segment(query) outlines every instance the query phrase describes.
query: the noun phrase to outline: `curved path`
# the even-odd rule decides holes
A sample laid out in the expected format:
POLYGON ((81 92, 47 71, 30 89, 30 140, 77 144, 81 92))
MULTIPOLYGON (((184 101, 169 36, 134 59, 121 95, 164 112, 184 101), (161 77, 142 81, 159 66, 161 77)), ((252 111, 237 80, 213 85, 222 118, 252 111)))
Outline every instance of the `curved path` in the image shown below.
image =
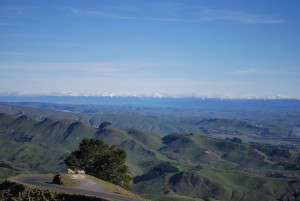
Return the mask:
POLYGON ((104 198, 106 198, 119 201, 143 201, 143 199, 131 198, 116 194, 110 193, 105 191, 105 189, 102 185, 91 180, 83 176, 79 185, 80 186, 74 187, 69 187, 58 185, 53 184, 51 183, 54 177, 54 175, 22 175, 20 176, 14 177, 14 179, 13 180, 20 183, 32 185, 37 187, 49 189, 58 191, 63 192, 75 194, 80 194, 96 196, 104 198))

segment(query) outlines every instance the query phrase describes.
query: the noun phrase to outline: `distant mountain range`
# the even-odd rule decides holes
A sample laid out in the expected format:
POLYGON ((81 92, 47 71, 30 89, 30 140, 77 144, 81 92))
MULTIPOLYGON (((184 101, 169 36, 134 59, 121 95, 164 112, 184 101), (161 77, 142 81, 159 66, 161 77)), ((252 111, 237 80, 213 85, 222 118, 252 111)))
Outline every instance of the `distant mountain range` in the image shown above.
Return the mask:
MULTIPOLYGON (((119 98, 97 97, 98 104, 75 104, 77 97, 73 100, 72 97, 67 97, 71 103, 67 104, 63 104, 40 102, 13 102, 0 104, 0 112, 19 116, 24 115, 38 119, 50 118, 75 120, 94 127, 98 126, 104 121, 108 121, 118 128, 135 128, 154 133, 160 136, 175 133, 190 133, 208 135, 225 138, 238 136, 245 141, 261 142, 286 143, 300 143, 299 138, 298 130, 300 123, 300 101, 292 100, 230 100, 208 99, 210 100, 188 99, 159 99, 119 98)), ((94 100, 90 97, 82 97, 83 100, 94 100)))
MULTIPOLYGON (((274 97, 268 98, 230 98, 206 97, 184 96, 179 96, 157 95, 152 96, 134 95, 110 95, 96 96, 74 95, 6 95, 0 94, 0 102, 40 102, 53 103, 76 104, 97 104, 122 105, 126 104, 139 105, 149 105, 157 104, 160 106, 166 106, 170 104, 174 107, 183 106, 189 106, 186 104, 193 103, 200 103, 211 104, 213 105, 221 101, 227 105, 238 104, 242 106, 251 106, 255 105, 260 106, 265 105, 266 102, 271 102, 273 106, 284 105, 288 105, 295 104, 300 105, 300 100, 293 98, 274 97)), ((193 107, 194 105, 188 105, 193 107)))
POLYGON ((278 95, 268 95, 262 96, 264 95, 235 94, 225 93, 221 94, 215 93, 200 93, 202 92, 194 93, 179 93, 157 92, 140 93, 126 92, 104 92, 100 93, 94 92, 84 92, 66 91, 61 92, 49 92, 39 93, 17 92, 8 92, 4 93, 4 92, 0 93, 0 96, 30 96, 48 97, 50 96, 55 97, 53 96, 70 97, 106 97, 133 98, 131 97, 138 98, 186 98, 209 99, 264 99, 296 99, 300 100, 300 97, 295 97, 277 94, 278 95))

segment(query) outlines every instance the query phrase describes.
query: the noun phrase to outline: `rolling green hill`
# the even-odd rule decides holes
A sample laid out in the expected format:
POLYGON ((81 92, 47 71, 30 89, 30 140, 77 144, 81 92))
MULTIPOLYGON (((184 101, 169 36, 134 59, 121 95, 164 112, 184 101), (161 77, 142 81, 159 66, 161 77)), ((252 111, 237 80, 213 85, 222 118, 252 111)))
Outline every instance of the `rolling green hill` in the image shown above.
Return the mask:
POLYGON ((198 129, 195 125, 191 125, 168 119, 164 118, 160 118, 142 113, 144 112, 138 113, 134 112, 134 113, 127 109, 121 108, 113 110, 112 111, 106 108, 103 108, 103 111, 96 110, 96 114, 94 111, 82 106, 84 109, 81 108, 81 106, 69 106, 70 108, 66 106, 61 110, 52 110, 57 109, 55 106, 51 107, 46 107, 52 109, 44 109, 32 107, 27 107, 15 105, 4 104, 0 104, 0 112, 4 113, 18 116, 23 115, 37 119, 53 118, 56 119, 69 119, 75 121, 79 121, 88 125, 96 127, 105 121, 113 122, 113 125, 119 128, 135 128, 154 133, 161 136, 171 133, 184 132, 189 132, 198 131, 198 129), (73 109, 72 111, 68 111, 68 109, 73 109))
MULTIPOLYGON (((46 118, 77 121, 93 127, 97 127, 105 121, 109 121, 116 127, 121 129, 128 128, 134 128, 153 133, 159 136, 163 136, 175 133, 191 133, 214 136, 222 138, 239 136, 238 137, 247 142, 254 142, 278 144, 282 143, 289 144, 300 144, 300 138, 297 131, 299 123, 299 115, 295 114, 291 115, 284 110, 269 111, 267 116, 261 119, 261 115, 265 115, 258 111, 254 107, 251 111, 246 110, 244 116, 250 115, 249 119, 242 118, 242 111, 238 110, 230 110, 225 113, 229 115, 217 115, 224 110, 210 108, 206 111, 200 110, 168 108, 144 107, 121 106, 80 105, 41 103, 14 103, 18 105, 8 104, 0 104, 0 112, 18 116, 25 115, 33 118, 42 120, 46 118), (234 113, 238 117, 231 117, 234 113)), ((294 113, 292 110, 290 113, 294 113)))
MULTIPOLYGON (((222 139, 192 134, 171 134, 162 136, 136 129, 121 129, 103 120, 99 127, 92 127, 76 120, 57 119, 53 118, 34 119, 24 115, 16 116, 0 113, 0 171, 2 178, 14 174, 25 172, 36 172, 40 173, 49 172, 55 173, 62 171, 66 168, 63 162, 65 156, 71 151, 77 148, 80 141, 85 138, 99 138, 110 144, 114 144, 125 150, 128 156, 126 162, 135 181, 132 185, 133 190, 143 196, 155 200, 206 200, 210 199, 221 200, 265 200, 271 200, 300 199, 300 153, 299 148, 295 147, 243 143, 239 138, 232 138, 222 139)), ((245 123, 240 127, 248 127, 245 123)), ((213 124, 204 123, 213 127, 213 124)))
MULTIPOLYGON (((76 122, 71 120, 57 120, 47 118, 43 120, 35 120, 23 115, 24 116, 16 117, 5 114, 0 114, 0 140, 11 143, 11 145, 7 147, 13 149, 15 148, 14 144, 18 143, 17 147, 27 150, 27 146, 31 146, 29 150, 34 154, 34 150, 38 153, 45 153, 43 160, 58 161, 57 157, 62 158, 59 162, 63 164, 63 159, 66 154, 71 151, 77 149, 79 142, 85 138, 99 138, 110 144, 114 144, 126 150, 128 157, 128 164, 133 175, 142 173, 141 165, 150 161, 160 161, 169 160, 165 156, 159 153, 156 149, 162 146, 158 137, 152 134, 133 129, 122 130, 112 126, 106 126, 102 128, 96 128, 88 126, 80 122, 76 122), (45 154, 51 151, 51 155, 45 154), (61 157, 61 153, 65 154, 61 157)), ((24 158, 21 151, 9 152, 2 147, 0 154, 0 159, 8 161, 12 163, 18 163, 18 158, 24 158)), ((61 171, 66 167, 63 165, 57 166, 56 163, 52 163, 56 169, 47 169, 51 172, 60 170, 61 171)), ((36 165, 27 171, 39 171, 36 165)), ((40 161, 39 158, 32 158, 35 162, 40 161)))

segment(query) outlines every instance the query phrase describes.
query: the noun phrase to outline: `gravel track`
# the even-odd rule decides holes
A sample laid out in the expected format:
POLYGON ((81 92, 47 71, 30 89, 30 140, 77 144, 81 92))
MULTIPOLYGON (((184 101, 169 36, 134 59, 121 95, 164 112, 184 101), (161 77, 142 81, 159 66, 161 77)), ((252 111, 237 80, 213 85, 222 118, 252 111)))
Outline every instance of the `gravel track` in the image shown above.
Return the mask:
POLYGON ((80 194, 96 196, 104 198, 106 198, 118 201, 143 201, 143 199, 131 198, 116 194, 110 193, 105 191, 105 189, 101 184, 97 183, 92 180, 85 177, 80 178, 81 180, 79 185, 75 187, 69 187, 58 185, 53 184, 51 183, 54 177, 54 175, 21 175, 23 176, 18 176, 13 179, 15 181, 20 183, 32 185, 40 188, 49 189, 57 191, 75 194, 80 194))

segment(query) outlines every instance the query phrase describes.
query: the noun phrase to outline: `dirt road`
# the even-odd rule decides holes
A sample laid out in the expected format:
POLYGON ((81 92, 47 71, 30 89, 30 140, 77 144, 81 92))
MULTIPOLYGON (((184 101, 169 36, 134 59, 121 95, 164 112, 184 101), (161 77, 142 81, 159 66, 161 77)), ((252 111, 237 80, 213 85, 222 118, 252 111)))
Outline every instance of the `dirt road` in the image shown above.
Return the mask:
POLYGON ((20 183, 32 185, 40 188, 44 188, 68 193, 77 194, 91 195, 110 199, 118 201, 143 201, 142 199, 132 198, 126 197, 121 195, 110 193, 105 191, 105 189, 101 184, 97 183, 92 180, 85 177, 80 178, 80 184, 76 187, 69 187, 58 185, 53 184, 51 183, 53 179, 54 175, 22 175, 14 178, 15 181, 20 183))

